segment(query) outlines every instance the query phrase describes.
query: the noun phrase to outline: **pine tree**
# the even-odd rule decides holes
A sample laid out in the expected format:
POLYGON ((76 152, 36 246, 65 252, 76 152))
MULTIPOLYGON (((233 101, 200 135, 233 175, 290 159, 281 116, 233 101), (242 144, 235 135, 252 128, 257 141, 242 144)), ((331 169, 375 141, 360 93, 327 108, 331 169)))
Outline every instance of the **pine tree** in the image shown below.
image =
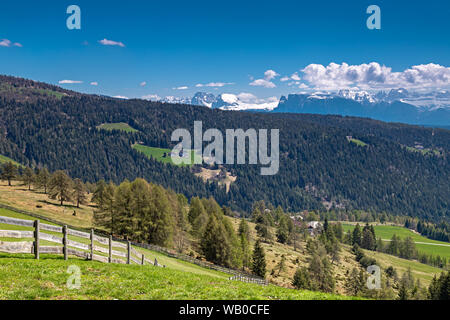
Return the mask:
POLYGON ((249 242, 247 240, 244 233, 243 232, 240 236, 240 245, 242 261, 243 270, 246 268, 250 268, 251 264, 251 254, 249 242))
POLYGON ((352 235, 352 244, 359 244, 357 245, 361 246, 361 242, 362 236, 361 229, 359 224, 357 224, 354 229, 352 235))
POLYGON ((283 254, 281 257, 281 259, 279 263, 280 264, 277 264, 276 268, 278 269, 278 273, 277 276, 279 276, 281 272, 285 271, 286 265, 285 266, 286 262, 286 256, 283 254))
POLYGON ((63 171, 57 171, 53 174, 49 184, 49 197, 52 199, 56 199, 60 202, 61 207, 64 201, 72 201, 72 181, 70 177, 63 171))
POLYGON ((305 290, 310 290, 311 288, 311 283, 309 274, 308 270, 304 267, 297 269, 297 270, 294 276, 292 284, 295 288, 305 290))
POLYGON ((203 230, 206 225, 208 221, 208 215, 202 201, 197 197, 191 198, 190 208, 188 214, 188 219, 192 226, 192 232, 196 237, 200 237, 203 232, 203 230))
POLYGON ((288 219, 286 215, 284 214, 282 214, 279 219, 279 225, 277 229, 277 241, 283 244, 284 244, 287 242, 289 235, 289 230, 287 220, 288 219))
POLYGON ((224 227, 215 215, 211 215, 205 228, 202 236, 200 242, 202 251, 204 255, 207 260, 221 265, 230 266, 232 261, 227 260, 230 256, 231 245, 224 227))
POLYGON ((376 245, 376 241, 374 237, 372 231, 371 233, 370 228, 366 228, 366 226, 363 231, 363 234, 361 243, 361 247, 368 250, 375 250, 376 245))
POLYGON ((361 275, 357 268, 353 268, 350 274, 345 278, 345 282, 344 286, 347 293, 348 294, 352 296, 358 296, 363 291, 365 283, 362 280, 365 278, 361 278, 361 275))
POLYGON ((262 248, 260 240, 258 238, 254 246, 253 257, 252 272, 256 275, 265 278, 266 271, 266 267, 265 254, 264 249, 262 248))
POLYGON ((244 236, 247 242, 251 241, 250 240, 250 230, 247 221, 243 218, 242 218, 239 225, 238 234, 240 236, 244 236))

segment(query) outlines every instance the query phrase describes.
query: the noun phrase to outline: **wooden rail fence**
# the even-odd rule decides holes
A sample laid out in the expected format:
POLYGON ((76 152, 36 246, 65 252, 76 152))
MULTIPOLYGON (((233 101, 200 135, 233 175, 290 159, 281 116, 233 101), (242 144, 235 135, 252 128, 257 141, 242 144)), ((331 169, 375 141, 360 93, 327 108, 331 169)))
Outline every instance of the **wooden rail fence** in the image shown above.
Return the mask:
POLYGON ((107 238, 95 234, 94 229, 89 233, 71 229, 66 226, 61 227, 42 223, 38 220, 33 221, 0 216, 0 223, 10 225, 25 227, 32 227, 35 231, 4 230, 0 230, 0 238, 28 239, 34 239, 31 241, 26 241, 10 242, 0 241, 0 252, 13 253, 29 253, 34 254, 35 258, 39 259, 41 253, 52 254, 63 254, 66 261, 69 255, 107 263, 137 264, 141 265, 148 264, 155 265, 153 262, 146 258, 144 254, 140 253, 131 246, 131 242, 124 243, 113 240, 112 235, 107 238), (88 240, 89 244, 83 243, 69 239, 68 235, 88 240), (45 246, 41 245, 41 241, 45 241, 57 244, 59 246, 45 246), (44 232, 61 233, 61 237, 44 232))
MULTIPOLYGON (((61 243, 63 245, 62 249, 53 249, 56 251, 61 250, 66 260, 68 255, 72 255, 88 259, 105 261, 110 263, 135 263, 142 264, 147 263, 155 266, 166 267, 158 263, 157 259, 151 261, 130 246, 130 253, 114 250, 118 248, 124 249, 128 251, 128 243, 134 246, 158 252, 173 258, 181 260, 206 268, 232 275, 228 280, 233 280, 256 283, 264 285, 267 285, 267 280, 248 273, 244 271, 232 269, 216 265, 209 262, 200 260, 184 254, 178 253, 166 248, 155 245, 132 242, 128 242, 124 243, 122 240, 108 236, 103 232, 93 229, 88 233, 72 226, 56 226, 40 223, 40 229, 53 232, 62 233, 63 237, 61 243), (104 245, 108 245, 108 248, 101 247, 92 243, 89 245, 74 241, 67 238, 68 235, 74 236, 91 240, 92 233, 95 241, 104 245), (95 251, 108 254, 107 261, 104 256, 95 254, 95 251), (125 261, 119 258, 125 258, 125 261), (102 234, 98 235, 94 232, 102 234)), ((30 242, 22 243, 22 252, 12 252, 15 250, 19 250, 20 246, 17 241, 15 246, 9 242, 0 242, 0 252, 15 253, 35 253, 34 244, 36 241, 36 233, 32 231, 22 231, 0 230, 0 237, 23 238, 34 238, 35 242, 30 242), (15 231, 16 236, 8 236, 5 234, 14 234, 15 231), (2 251, 4 250, 13 250, 11 251, 2 251)), ((3 208, 21 213, 40 219, 49 221, 58 225, 59 222, 35 213, 17 209, 0 203, 0 208, 3 208)), ((3 221, 19 221, 21 226, 30 226, 35 227, 35 221, 16 219, 0 216, 0 223, 11 224, 3 221)), ((49 238, 53 236, 40 232, 40 235, 49 238)), ((55 237, 58 242, 60 241, 59 237, 55 237)), ((42 250, 51 250, 45 248, 42 250)), ((39 233, 37 236, 39 241, 39 233)))

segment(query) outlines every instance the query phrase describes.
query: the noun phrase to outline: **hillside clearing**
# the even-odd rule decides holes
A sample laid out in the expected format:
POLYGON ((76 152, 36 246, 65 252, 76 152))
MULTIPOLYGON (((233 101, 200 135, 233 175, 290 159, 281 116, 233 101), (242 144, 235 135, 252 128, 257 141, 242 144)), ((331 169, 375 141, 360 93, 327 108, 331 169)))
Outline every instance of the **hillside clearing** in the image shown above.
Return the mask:
MULTIPOLYGON (((375 225, 374 227, 377 238, 381 237, 384 241, 388 242, 392 237, 395 234, 401 238, 411 237, 416 244, 416 247, 419 252, 436 255, 440 255, 442 257, 450 258, 450 243, 443 242, 429 239, 414 232, 406 228, 400 226, 382 225, 375 225)), ((343 224, 343 228, 345 232, 353 230, 355 224, 343 224)), ((365 224, 361 223, 361 227, 365 224)))
MULTIPOLYGON (((133 144, 132 148, 142 153, 149 158, 152 158, 160 162, 167 163, 174 165, 175 165, 172 160, 170 154, 172 151, 171 149, 161 148, 151 147, 139 144, 133 144)), ((191 149, 190 154, 191 152, 191 160, 193 164, 197 156, 198 157, 199 157, 195 151, 191 149)), ((188 164, 180 164, 180 166, 184 166, 188 164)))
POLYGON ((110 131, 117 130, 126 132, 128 133, 137 132, 139 131, 135 129, 128 124, 126 123, 105 123, 98 126, 97 125, 97 129, 107 130, 110 131))

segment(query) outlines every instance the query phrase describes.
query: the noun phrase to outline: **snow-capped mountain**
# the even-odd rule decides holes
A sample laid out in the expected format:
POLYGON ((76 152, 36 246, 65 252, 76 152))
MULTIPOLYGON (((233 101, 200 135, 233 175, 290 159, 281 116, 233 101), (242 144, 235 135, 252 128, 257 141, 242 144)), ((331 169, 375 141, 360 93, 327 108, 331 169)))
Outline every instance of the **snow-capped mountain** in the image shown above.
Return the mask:
POLYGON ((275 97, 261 99, 249 93, 242 93, 238 95, 227 93, 216 95, 205 92, 197 92, 192 98, 171 96, 163 98, 158 97, 158 101, 169 103, 189 104, 224 110, 239 111, 280 112, 326 114, 334 114, 346 116, 368 117, 384 121, 391 121, 415 124, 450 125, 450 92, 446 90, 425 93, 419 92, 411 92, 402 88, 386 91, 373 92, 344 89, 337 92, 325 92, 321 91, 301 94, 291 94, 286 97, 282 96, 279 100, 275 97))
POLYGON ((216 97, 214 94, 202 92, 197 92, 192 98, 190 102, 190 104, 195 105, 205 106, 211 108, 213 103, 216 101, 216 97))
POLYGON ((446 91, 426 93, 409 92, 405 89, 396 89, 388 92, 380 92, 373 94, 363 91, 358 91, 342 90, 336 93, 291 94, 286 97, 281 97, 278 107, 272 112, 295 113, 330 114, 347 116, 366 117, 379 120, 391 122, 400 122, 413 124, 436 125, 442 125, 446 126, 450 125, 450 94, 446 91))
POLYGON ((345 90, 340 90, 337 95, 346 99, 349 99, 354 100, 358 102, 365 103, 373 103, 376 101, 372 95, 366 91, 356 91, 348 89, 343 89, 345 90))
POLYGON ((216 96, 214 94, 203 92, 198 92, 191 98, 170 96, 163 98, 156 96, 147 97, 148 100, 157 101, 167 103, 184 104, 188 104, 208 107, 214 109, 241 111, 247 110, 270 111, 278 106, 278 98, 274 97, 263 99, 259 99, 254 95, 247 93, 242 93, 238 95, 227 93, 223 93, 216 96))

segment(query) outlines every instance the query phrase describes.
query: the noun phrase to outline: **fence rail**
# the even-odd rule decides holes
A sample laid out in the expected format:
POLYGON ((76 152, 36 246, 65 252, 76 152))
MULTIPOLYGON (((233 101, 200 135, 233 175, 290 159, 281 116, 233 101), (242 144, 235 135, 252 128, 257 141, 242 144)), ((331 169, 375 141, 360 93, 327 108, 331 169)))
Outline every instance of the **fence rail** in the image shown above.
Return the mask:
MULTIPOLYGON (((166 248, 155 245, 130 242, 134 246, 158 252, 166 255, 170 257, 185 261, 202 267, 232 275, 234 276, 232 280, 250 279, 255 283, 267 284, 266 280, 241 270, 232 269, 216 265, 215 264, 200 260, 187 255, 175 252, 166 248)), ((127 254, 113 249, 114 248, 128 250, 128 244, 123 242, 123 240, 111 237, 106 238, 106 232, 99 230, 93 230, 98 234, 94 236, 94 240, 104 245, 105 239, 107 239, 110 250, 108 258, 109 262, 116 263, 128 263, 120 259, 112 257, 117 256, 123 258, 127 258, 127 254)), ((77 256, 83 258, 90 259, 90 256, 86 256, 87 252, 72 249, 90 250, 89 245, 79 243, 71 240, 67 240, 67 245, 73 248, 68 248, 65 254, 77 256)), ((60 224, 60 222, 44 216, 31 212, 14 208, 0 203, 0 208, 2 208, 21 213, 57 224, 60 224)), ((67 225, 66 227, 68 235, 84 238, 90 240, 91 236, 89 232, 81 231, 83 229, 67 225)), ((64 227, 50 225, 41 223, 42 229, 54 232, 64 232, 64 227)), ((34 222, 29 220, 16 219, 12 218, 8 218, 16 221, 16 225, 30 227, 34 227, 34 222)), ((161 267, 156 258, 154 262, 142 256, 137 259, 141 262, 140 264, 146 263, 161 267)), ((4 223, 2 219, 7 217, 0 216, 0 223, 4 223)), ((135 261, 130 258, 130 263, 135 261)))
POLYGON ((0 223, 10 225, 28 227, 33 227, 34 231, 4 230, 0 230, 0 237, 4 238, 25 239, 34 239, 34 241, 11 242, 5 241, 0 241, 0 252, 13 253, 29 253, 34 254, 36 259, 39 259, 41 253, 54 254, 64 254, 64 259, 67 260, 69 255, 107 263, 125 263, 129 264, 133 263, 142 265, 147 264, 153 264, 151 261, 145 258, 144 254, 140 253, 132 247, 130 242, 124 243, 113 241, 111 236, 107 238, 96 235, 94 229, 89 233, 71 229, 66 226, 60 227, 42 223, 38 220, 33 221, 0 216, 0 223), (91 240, 89 244, 82 243, 74 240, 68 239, 68 235, 91 240), (47 241, 61 246, 45 246, 41 245, 41 241, 47 241), (62 237, 44 232, 62 233, 62 237), (112 250, 116 248, 126 249, 126 252, 112 250), (100 246, 108 244, 108 248, 100 246), (125 258, 126 260, 119 258, 125 258))

